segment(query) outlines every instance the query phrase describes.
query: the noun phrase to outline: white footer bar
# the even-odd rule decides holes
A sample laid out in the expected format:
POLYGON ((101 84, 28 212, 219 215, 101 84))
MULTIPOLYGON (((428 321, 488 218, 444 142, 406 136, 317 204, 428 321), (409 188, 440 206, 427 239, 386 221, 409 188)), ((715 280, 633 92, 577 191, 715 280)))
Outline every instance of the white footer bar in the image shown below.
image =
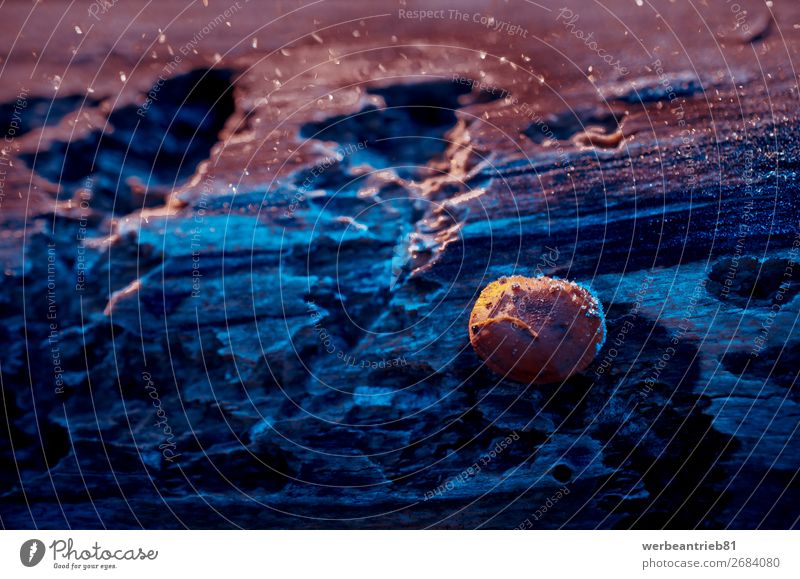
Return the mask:
POLYGON ((663 531, 181 531, 0 531, 0 577, 112 577, 116 578, 169 577, 237 577, 316 577, 328 579, 421 579, 431 577, 475 578, 546 577, 685 577, 800 578, 800 533, 788 531, 663 531))

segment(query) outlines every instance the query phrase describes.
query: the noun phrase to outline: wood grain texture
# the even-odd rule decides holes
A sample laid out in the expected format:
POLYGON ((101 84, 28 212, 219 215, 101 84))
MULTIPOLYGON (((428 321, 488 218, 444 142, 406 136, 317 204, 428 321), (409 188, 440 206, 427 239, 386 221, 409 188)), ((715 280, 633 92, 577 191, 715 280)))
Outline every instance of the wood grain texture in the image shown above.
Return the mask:
POLYGON ((736 6, 660 1, 638 6, 629 0, 460 3, 466 22, 444 3, 342 2, 123 3, 92 15, 92 4, 4 3, 0 15, 14 32, 0 39, 3 113, 10 119, 23 90, 25 123, 4 152, 0 371, 7 428, 0 424, 0 522, 6 527, 487 528, 793 528, 798 526, 798 289, 797 84, 794 62, 800 41, 800 5, 741 1, 736 6), (590 368, 561 384, 527 386, 498 379, 470 349, 467 322, 472 305, 489 281, 514 274, 559 276, 591 287, 606 311, 607 341, 590 368), (444 14, 421 20, 405 16, 421 8, 444 14))

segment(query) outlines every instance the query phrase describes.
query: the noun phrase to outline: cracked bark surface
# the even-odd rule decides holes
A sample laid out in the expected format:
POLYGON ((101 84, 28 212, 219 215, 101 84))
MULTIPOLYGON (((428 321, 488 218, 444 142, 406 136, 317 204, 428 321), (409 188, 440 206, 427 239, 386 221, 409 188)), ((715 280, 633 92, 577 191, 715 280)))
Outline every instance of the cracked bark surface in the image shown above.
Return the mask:
MULTIPOLYGON (((565 485, 571 491, 533 525, 539 528, 790 528, 798 526, 798 302, 797 242, 797 83, 792 63, 800 38, 800 6, 781 5, 766 26, 763 3, 745 1, 758 26, 742 37, 729 10, 696 14, 690 6, 658 2, 659 15, 613 0, 607 12, 577 1, 580 27, 625 61, 629 74, 621 77, 555 18, 561 5, 542 1, 550 13, 513 3, 490 8, 497 18, 522 23, 529 38, 487 32, 481 26, 400 19, 392 2, 363 7, 331 2, 284 17, 284 25, 263 28, 275 7, 243 8, 181 60, 142 116, 140 106, 176 53, 219 13, 197 4, 167 26, 186 4, 166 1, 158 10, 116 5, 64 73, 64 54, 42 49, 42 35, 3 40, 2 115, 11 117, 20 86, 30 91, 24 129, 11 146, 0 215, 3 225, 0 361, 4 423, 0 429, 0 521, 5 527, 290 528, 517 528, 565 485), (470 349, 466 320, 481 289, 498 277, 535 272, 590 284, 606 310, 607 342, 589 369, 560 384, 527 386, 497 379, 470 349), (174 460, 163 450, 165 423, 171 428, 174 460), (518 438, 484 461, 512 432, 518 438), (54 374, 54 347, 63 372, 54 374)), ((39 17, 63 47, 81 42, 51 11, 39 17)), ((12 2, 3 15, 22 26, 28 3, 12 2)), ((86 2, 69 13, 87 30, 86 2)))

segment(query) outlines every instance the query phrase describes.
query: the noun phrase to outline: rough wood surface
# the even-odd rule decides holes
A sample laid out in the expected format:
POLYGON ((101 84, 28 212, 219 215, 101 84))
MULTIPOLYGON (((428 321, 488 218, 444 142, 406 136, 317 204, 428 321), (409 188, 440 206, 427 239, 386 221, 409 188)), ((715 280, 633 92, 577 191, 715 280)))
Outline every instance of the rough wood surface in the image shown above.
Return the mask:
POLYGON ((170 2, 74 3, 66 14, 50 3, 9 2, 0 11, 11 33, 3 36, 0 93, 6 126, 0 218, 3 224, 0 356, 3 410, 0 428, 0 522, 4 527, 489 528, 794 528, 799 524, 798 297, 797 81, 794 66, 800 39, 800 4, 741 0, 737 5, 658 1, 638 5, 630 0, 461 3, 466 20, 438 3, 170 2), (607 342, 589 369, 561 384, 527 386, 501 380, 470 349, 466 319, 483 286, 512 274, 560 276, 592 288, 606 310, 607 342), (407 16, 419 9, 439 11, 423 21, 407 16))

